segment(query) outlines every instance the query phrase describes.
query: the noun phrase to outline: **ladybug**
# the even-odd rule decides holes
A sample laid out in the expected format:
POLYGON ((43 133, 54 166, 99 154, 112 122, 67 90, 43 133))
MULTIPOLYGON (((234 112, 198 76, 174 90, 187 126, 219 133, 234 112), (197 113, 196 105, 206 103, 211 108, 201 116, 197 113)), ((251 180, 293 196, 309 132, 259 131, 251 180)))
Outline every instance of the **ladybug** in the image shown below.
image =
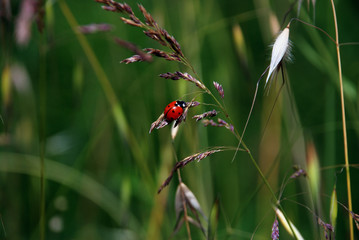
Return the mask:
POLYGON ((167 122, 169 122, 169 123, 175 120, 176 120, 182 116, 185 106, 186 108, 186 104, 184 101, 180 101, 178 100, 172 102, 167 105, 164 111, 164 116, 167 122))

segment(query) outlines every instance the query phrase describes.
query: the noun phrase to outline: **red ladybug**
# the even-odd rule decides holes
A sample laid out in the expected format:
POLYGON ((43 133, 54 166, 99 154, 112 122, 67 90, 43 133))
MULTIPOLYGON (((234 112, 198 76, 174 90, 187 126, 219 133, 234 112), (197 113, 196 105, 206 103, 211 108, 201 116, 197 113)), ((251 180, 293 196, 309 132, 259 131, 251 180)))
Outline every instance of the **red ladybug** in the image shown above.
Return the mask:
POLYGON ((164 111, 164 116, 167 122, 171 122, 178 119, 183 113, 185 106, 186 108, 186 104, 184 101, 180 101, 178 100, 179 101, 174 101, 167 105, 164 111))

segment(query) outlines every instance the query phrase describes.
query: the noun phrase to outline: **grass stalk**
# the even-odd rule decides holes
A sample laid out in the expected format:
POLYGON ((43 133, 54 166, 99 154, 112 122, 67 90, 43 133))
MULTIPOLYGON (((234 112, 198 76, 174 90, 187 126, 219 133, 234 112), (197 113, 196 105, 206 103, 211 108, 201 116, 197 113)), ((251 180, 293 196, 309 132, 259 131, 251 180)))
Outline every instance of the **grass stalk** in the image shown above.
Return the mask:
POLYGON ((46 203, 45 194, 45 155, 46 139, 45 135, 46 123, 46 65, 47 67, 46 60, 46 40, 45 36, 41 36, 39 42, 40 48, 39 46, 40 63, 41 61, 39 72, 39 93, 40 91, 39 100, 39 124, 38 128, 39 134, 39 145, 40 167, 40 215, 39 226, 40 240, 45 240, 46 218, 46 214, 45 207, 46 203))
MULTIPOLYGON (((191 233, 188 219, 188 215, 186 203, 186 198, 183 190, 181 188, 181 196, 183 200, 182 202, 183 206, 184 214, 184 219, 186 227, 187 235, 188 235, 188 239, 191 240, 191 233)), ((172 141, 172 147, 176 161, 177 162, 179 161, 177 155, 174 144, 174 141, 172 141)), ((180 169, 177 169, 177 174, 179 182, 179 184, 183 183, 182 180, 180 169)))
MULTIPOLYGON (((351 192, 350 173, 349 164, 348 149, 347 134, 346 125, 345 106, 344 97, 343 82, 340 51, 339 38, 338 27, 335 7, 334 2, 334 0, 331 0, 331 3, 333 14, 335 29, 335 35, 336 49, 338 65, 339 80, 340 88, 341 109, 342 121, 343 133, 344 149, 345 167, 346 171, 347 189, 348 203, 348 207, 349 211, 352 211, 352 199, 351 192)), ((354 240, 354 234, 353 221, 351 216, 349 212, 348 216, 349 215, 350 240, 354 240)))

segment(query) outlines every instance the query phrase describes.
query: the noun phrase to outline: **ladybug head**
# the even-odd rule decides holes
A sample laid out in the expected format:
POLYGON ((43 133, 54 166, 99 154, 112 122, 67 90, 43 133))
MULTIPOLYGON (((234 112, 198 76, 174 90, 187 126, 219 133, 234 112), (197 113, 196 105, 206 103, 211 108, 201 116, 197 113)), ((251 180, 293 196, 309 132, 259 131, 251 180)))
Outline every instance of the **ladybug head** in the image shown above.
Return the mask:
POLYGON ((179 106, 184 109, 184 107, 185 109, 187 105, 186 102, 178 100, 176 102, 177 107, 178 106, 179 106))

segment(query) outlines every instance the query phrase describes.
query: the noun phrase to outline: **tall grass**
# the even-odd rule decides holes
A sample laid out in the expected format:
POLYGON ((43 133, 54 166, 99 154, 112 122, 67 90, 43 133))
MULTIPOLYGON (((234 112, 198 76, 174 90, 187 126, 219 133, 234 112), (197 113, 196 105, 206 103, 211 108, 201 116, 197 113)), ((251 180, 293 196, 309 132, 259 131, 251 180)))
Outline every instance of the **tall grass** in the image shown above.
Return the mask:
MULTIPOLYGON (((358 223, 357 206, 359 195, 354 184, 358 178, 356 145, 358 137, 357 45, 345 43, 358 41, 354 23, 359 20, 351 3, 325 1, 299 6, 284 1, 276 2, 263 1, 230 3, 225 1, 193 1, 171 2, 159 0, 140 2, 159 24, 179 42, 183 55, 181 64, 154 57, 152 61, 120 65, 120 61, 133 55, 133 43, 139 48, 167 49, 146 36, 135 27, 123 24, 120 18, 127 15, 102 11, 99 3, 61 0, 43 2, 44 17, 36 6, 28 20, 30 36, 27 43, 15 33, 23 1, 13 1, 1 9, 1 68, 0 199, 0 239, 169 239, 267 239, 272 238, 287 239, 324 239, 330 235, 340 239, 354 239, 358 234, 353 225, 353 219, 358 223), (285 63, 267 89, 263 89, 271 56, 270 46, 292 17, 300 20, 291 20, 289 37, 292 42, 292 61, 285 63), (148 132, 151 125, 161 114, 165 106, 176 99, 201 102, 199 106, 189 108, 186 121, 181 123, 175 137, 171 138, 171 125, 148 132), (103 32, 107 25, 89 25, 100 27, 97 33, 84 35, 77 26, 106 22, 112 30, 103 32), (176 73, 189 73, 193 78, 175 81, 158 77, 162 73, 176 73), (196 122, 192 117, 215 109, 217 116, 196 122), (173 177, 158 195, 157 192, 172 171, 173 177), (40 34, 36 26, 43 21, 45 30, 40 34), (212 82, 222 85, 224 96, 222 100, 220 87, 212 82), (332 9, 334 16, 326 14, 332 9), (256 99, 251 109, 255 91, 256 99)), ((134 13, 143 21, 142 13, 131 0, 134 13)))

